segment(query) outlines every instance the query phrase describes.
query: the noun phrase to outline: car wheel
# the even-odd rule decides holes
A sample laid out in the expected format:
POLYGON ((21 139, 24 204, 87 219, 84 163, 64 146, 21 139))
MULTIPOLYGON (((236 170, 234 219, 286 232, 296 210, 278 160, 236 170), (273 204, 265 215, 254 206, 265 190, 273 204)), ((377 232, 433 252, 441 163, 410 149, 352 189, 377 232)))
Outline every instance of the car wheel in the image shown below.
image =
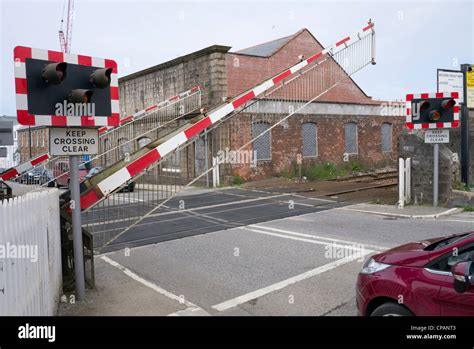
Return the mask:
POLYGON ((374 310, 370 315, 371 316, 413 316, 413 314, 406 308, 401 305, 395 303, 389 302, 381 305, 374 310))
POLYGON ((134 192, 135 184, 136 183, 130 183, 128 186, 128 192, 134 192))

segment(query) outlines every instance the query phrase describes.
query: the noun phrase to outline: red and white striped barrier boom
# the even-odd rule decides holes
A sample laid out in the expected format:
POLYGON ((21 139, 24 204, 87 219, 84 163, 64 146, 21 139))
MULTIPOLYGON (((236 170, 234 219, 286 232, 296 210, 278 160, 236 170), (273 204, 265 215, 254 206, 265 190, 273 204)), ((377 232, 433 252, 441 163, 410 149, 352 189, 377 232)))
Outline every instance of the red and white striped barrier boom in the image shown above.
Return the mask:
MULTIPOLYGON (((103 127, 99 128, 99 133, 101 137, 107 132, 119 127, 128 122, 138 120, 152 113, 193 94, 202 89, 202 85, 198 85, 186 91, 169 98, 168 99, 148 107, 120 120, 119 126, 108 128, 110 127, 103 127)), ((11 168, 5 171, 0 174, 0 179, 5 181, 14 178, 47 161, 52 159, 49 153, 45 153, 40 155, 17 166, 11 168)))
POLYGON ((128 181, 139 174, 144 170, 167 155, 210 126, 216 123, 239 108, 247 102, 267 91, 283 80, 287 77, 299 71, 311 63, 324 56, 333 54, 340 48, 346 47, 349 42, 360 40, 364 36, 368 33, 373 31, 374 23, 369 22, 367 26, 355 33, 342 39, 334 44, 313 55, 307 59, 298 63, 247 91, 232 100, 209 112, 207 116, 146 153, 101 181, 96 185, 81 194, 81 209, 85 210, 90 208, 112 193, 128 181))
POLYGON ((47 153, 39 156, 21 164, 15 167, 11 168, 4 172, 0 175, 0 179, 4 180, 8 180, 21 174, 42 163, 50 159, 50 155, 47 153))

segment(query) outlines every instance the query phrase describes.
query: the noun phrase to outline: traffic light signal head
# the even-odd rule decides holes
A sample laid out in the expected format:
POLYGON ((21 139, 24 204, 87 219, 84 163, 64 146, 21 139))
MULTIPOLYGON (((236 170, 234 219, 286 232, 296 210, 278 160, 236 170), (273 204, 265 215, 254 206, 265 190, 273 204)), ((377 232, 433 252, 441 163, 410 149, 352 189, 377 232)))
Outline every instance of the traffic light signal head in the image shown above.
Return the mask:
POLYGON ((71 103, 86 103, 84 104, 90 103, 92 98, 93 92, 92 90, 82 89, 75 89, 71 91, 71 92, 68 96, 68 101, 71 103))
POLYGON ((459 108, 456 101, 459 97, 457 92, 452 92, 450 93, 433 93, 411 94, 407 94, 406 99, 406 123, 408 128, 413 129, 440 128, 450 128, 459 126, 459 108))
POLYGON ((418 102, 418 108, 420 111, 424 111, 427 110, 431 107, 431 103, 430 105, 429 101, 425 100, 420 100, 422 101, 418 102))
POLYGON ((108 87, 110 85, 112 70, 111 68, 105 68, 101 69, 98 69, 93 72, 90 77, 90 81, 93 86, 97 88, 103 89, 108 87))
POLYGON ((60 63, 55 63, 45 64, 42 71, 42 76, 43 80, 47 83, 55 84, 55 85, 59 84, 66 78, 67 64, 68 63, 62 62, 58 62, 60 63))
POLYGON ((117 68, 116 61, 53 51, 36 49, 20 46, 14 48, 15 70, 15 79, 18 121, 21 125, 64 126, 119 126, 119 116, 117 68), (88 108, 69 108, 73 104, 87 104, 88 108))
POLYGON ((454 99, 450 98, 451 99, 444 99, 441 104, 442 108, 446 110, 452 109, 456 104, 456 101, 454 99))

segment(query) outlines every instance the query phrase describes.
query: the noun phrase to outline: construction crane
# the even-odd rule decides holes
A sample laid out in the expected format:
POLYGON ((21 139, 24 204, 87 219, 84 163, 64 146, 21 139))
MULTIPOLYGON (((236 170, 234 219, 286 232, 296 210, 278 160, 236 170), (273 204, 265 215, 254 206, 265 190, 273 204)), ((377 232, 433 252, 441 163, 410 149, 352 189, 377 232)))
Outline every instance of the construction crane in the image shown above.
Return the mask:
POLYGON ((60 28, 58 32, 59 34, 59 39, 62 52, 69 53, 71 49, 72 33, 73 18, 74 4, 74 0, 70 0, 65 0, 63 10, 63 12, 60 24, 60 28), (64 25, 64 9, 67 2, 66 27, 66 33, 63 29, 64 25))

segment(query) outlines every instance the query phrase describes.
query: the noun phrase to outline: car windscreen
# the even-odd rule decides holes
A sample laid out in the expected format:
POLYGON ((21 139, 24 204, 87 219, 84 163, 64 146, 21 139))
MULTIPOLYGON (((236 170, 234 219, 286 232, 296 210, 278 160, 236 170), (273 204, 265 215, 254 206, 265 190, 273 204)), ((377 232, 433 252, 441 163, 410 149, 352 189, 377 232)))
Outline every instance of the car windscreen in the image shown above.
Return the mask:
POLYGON ((469 235, 469 233, 464 233, 466 234, 462 234, 454 236, 449 237, 431 244, 424 248, 424 250, 428 251, 432 251, 437 250, 453 243, 469 235))

